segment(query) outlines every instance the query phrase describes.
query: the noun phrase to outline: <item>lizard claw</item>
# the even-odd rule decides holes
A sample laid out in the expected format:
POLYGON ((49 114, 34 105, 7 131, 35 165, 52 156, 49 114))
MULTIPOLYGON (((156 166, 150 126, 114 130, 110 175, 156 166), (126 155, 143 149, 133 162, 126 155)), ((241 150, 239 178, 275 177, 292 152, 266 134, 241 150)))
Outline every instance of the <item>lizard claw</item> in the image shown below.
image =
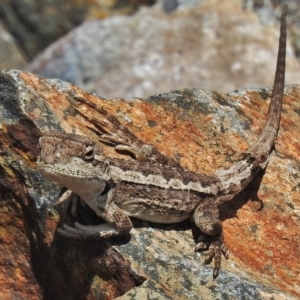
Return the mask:
POLYGON ((223 241, 223 237, 222 236, 212 241, 201 241, 196 245, 195 250, 196 251, 200 251, 208 249, 208 251, 206 255, 205 254, 204 264, 210 264, 214 258, 215 264, 213 271, 213 278, 215 279, 219 274, 220 269, 221 265, 221 261, 222 255, 227 259, 229 258, 229 251, 223 241))

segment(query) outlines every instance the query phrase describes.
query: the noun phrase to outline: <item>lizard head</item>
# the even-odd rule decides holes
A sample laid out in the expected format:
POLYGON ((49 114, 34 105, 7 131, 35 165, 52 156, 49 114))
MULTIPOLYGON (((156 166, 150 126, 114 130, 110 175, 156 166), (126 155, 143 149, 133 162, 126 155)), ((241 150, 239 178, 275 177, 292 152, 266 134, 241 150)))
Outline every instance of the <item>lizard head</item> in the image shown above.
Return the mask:
POLYGON ((57 183, 70 189, 81 196, 84 193, 100 193, 105 187, 105 183, 109 178, 107 171, 107 164, 104 158, 103 158, 101 149, 88 137, 74 134, 66 134, 55 131, 49 131, 42 136, 39 140, 40 153, 37 162, 37 167, 42 174, 47 178, 57 183))

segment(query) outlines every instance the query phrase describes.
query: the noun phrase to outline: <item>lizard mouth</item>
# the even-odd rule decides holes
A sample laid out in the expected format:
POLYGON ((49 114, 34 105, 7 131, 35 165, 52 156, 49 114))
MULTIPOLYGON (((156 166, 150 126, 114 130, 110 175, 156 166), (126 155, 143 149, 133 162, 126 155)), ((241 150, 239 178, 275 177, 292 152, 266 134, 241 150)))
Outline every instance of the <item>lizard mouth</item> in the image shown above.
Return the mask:
POLYGON ((46 156, 44 153, 37 158, 36 166, 43 175, 48 179, 57 183, 61 186, 64 186, 71 190, 85 199, 94 197, 103 191, 106 185, 106 181, 110 179, 109 175, 106 171, 105 166, 100 164, 96 165, 88 161, 86 161, 78 157, 70 157, 66 158, 58 155, 50 155, 46 156))
POLYGON ((96 173, 97 172, 91 172, 91 170, 80 168, 82 167, 74 168, 75 167, 69 168, 65 165, 54 164, 48 163, 37 162, 36 166, 45 177, 60 177, 58 178, 66 177, 73 178, 82 179, 97 179, 98 177, 96 173))
POLYGON ((75 186, 77 190, 83 183, 89 185, 99 181, 107 178, 103 178, 99 176, 102 172, 97 168, 90 163, 86 162, 81 159, 74 157, 67 161, 63 161, 63 160, 59 162, 57 158, 53 159, 46 158, 42 158, 39 156, 37 161, 36 166, 43 175, 47 178, 54 181, 59 183, 59 184, 70 188, 69 185, 75 186))
POLYGON ((68 165, 64 164, 63 165, 40 162, 37 162, 37 167, 42 174, 48 179, 57 183, 61 186, 64 186, 71 190, 85 199, 95 196, 102 192, 105 187, 106 183, 105 179, 99 176, 98 172, 89 168, 75 168, 73 164, 71 169, 68 165))
POLYGON ((48 156, 44 154, 43 156, 39 156, 36 163, 36 166, 42 174, 46 177, 50 177, 54 178, 55 177, 60 178, 67 177, 65 178, 84 179, 98 179, 100 174, 102 173, 99 167, 96 167, 90 162, 85 161, 79 157, 63 158, 57 155, 57 156, 52 155, 48 156))

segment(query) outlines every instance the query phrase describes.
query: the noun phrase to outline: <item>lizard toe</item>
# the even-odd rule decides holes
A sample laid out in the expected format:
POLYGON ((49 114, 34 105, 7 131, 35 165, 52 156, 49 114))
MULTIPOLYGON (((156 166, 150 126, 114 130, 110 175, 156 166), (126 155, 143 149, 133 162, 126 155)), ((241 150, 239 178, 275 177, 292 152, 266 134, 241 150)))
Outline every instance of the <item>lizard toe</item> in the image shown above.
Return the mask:
POLYGON ((83 225, 77 222, 74 223, 75 227, 72 227, 66 224, 63 224, 62 227, 57 229, 57 231, 59 234, 68 238, 78 239, 97 238, 108 238, 117 234, 117 232, 113 226, 107 223, 102 224, 98 225, 83 225))
POLYGON ((207 236, 207 241, 200 241, 196 246, 195 250, 198 251, 202 251, 208 249, 208 251, 205 256, 204 263, 205 264, 209 264, 214 260, 213 278, 215 279, 219 274, 220 269, 221 265, 222 256, 224 256, 227 260, 229 257, 229 251, 223 241, 223 236, 215 237, 207 236))
POLYGON ((63 224, 62 227, 57 229, 58 234, 59 234, 65 237, 75 239, 81 239, 86 238, 86 237, 80 229, 71 227, 66 224, 63 224))

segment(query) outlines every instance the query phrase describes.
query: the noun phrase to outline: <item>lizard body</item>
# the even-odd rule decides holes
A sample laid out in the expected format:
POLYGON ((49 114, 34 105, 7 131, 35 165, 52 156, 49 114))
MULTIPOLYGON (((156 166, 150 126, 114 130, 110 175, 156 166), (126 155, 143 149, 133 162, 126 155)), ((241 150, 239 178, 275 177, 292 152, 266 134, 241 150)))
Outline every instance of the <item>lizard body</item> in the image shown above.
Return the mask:
POLYGON ((278 55, 276 72, 267 120, 261 134, 249 150, 241 154, 239 160, 229 168, 216 171, 213 176, 201 175, 182 168, 175 162, 157 151, 153 146, 144 144, 124 127, 120 125, 114 117, 110 116, 101 108, 81 98, 75 98, 80 102, 93 107, 104 115, 104 120, 91 120, 102 133, 102 139, 115 145, 116 150, 125 150, 133 154, 136 160, 130 160, 105 157, 102 152, 100 143, 95 143, 88 137, 71 134, 65 134, 53 131, 46 133, 40 138, 39 145, 41 150, 37 165, 44 176, 68 188, 78 195, 101 217, 108 223, 95 226, 84 226, 76 222, 75 228, 65 225, 58 230, 63 235, 74 238, 99 237, 105 238, 129 232, 133 226, 129 216, 158 223, 175 223, 190 218, 201 231, 197 241, 196 250, 209 249, 205 262, 210 262, 214 257, 215 265, 213 273, 214 279, 219 274, 222 253, 227 259, 229 252, 224 243, 218 205, 231 199, 245 187, 255 176, 259 171, 267 166, 269 155, 275 142, 279 126, 284 86, 286 35, 286 7, 282 14, 278 55))

